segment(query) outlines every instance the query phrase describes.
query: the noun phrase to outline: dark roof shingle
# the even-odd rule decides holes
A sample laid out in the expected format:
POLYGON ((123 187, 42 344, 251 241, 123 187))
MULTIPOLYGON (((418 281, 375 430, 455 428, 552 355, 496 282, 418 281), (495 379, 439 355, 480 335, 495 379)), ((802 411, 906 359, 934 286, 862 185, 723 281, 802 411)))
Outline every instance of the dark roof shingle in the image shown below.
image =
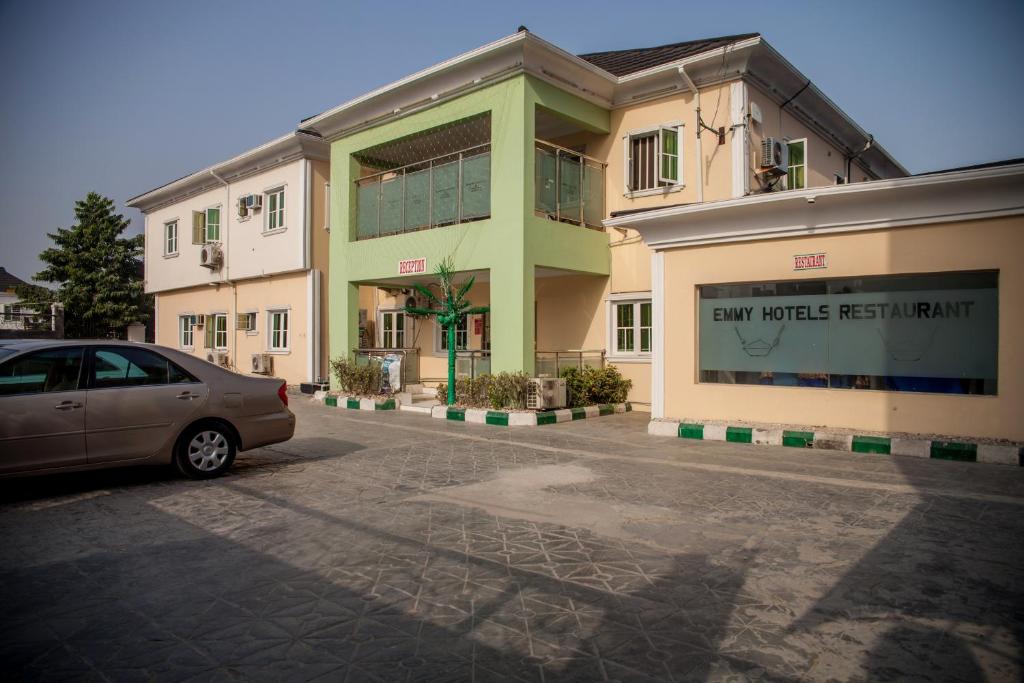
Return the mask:
POLYGON ((743 40, 760 36, 759 32, 734 35, 688 41, 653 47, 589 53, 579 55, 579 57, 612 74, 620 77, 660 65, 676 61, 703 52, 743 40))
POLYGON ((0 267, 0 290, 12 289, 19 285, 27 284, 26 282, 6 271, 5 267, 0 267))

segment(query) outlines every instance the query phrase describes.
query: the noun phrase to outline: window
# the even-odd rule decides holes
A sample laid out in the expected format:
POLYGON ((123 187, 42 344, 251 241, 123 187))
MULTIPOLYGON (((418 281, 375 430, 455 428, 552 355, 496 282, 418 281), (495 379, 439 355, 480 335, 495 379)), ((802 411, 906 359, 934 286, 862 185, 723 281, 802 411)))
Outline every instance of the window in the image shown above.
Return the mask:
POLYGON ((45 350, 18 357, 0 365, 0 395, 30 394, 77 390, 79 386, 79 376, 82 363, 83 347, 74 347, 45 350))
POLYGON ((612 341, 613 355, 635 355, 651 353, 652 321, 652 305, 650 301, 640 301, 613 302, 613 318, 612 341))
POLYGON ((256 321, 257 317, 257 312, 252 311, 237 314, 236 325, 236 329, 240 331, 252 332, 253 333, 257 331, 256 321))
POLYGON ((165 248, 164 255, 174 255, 178 253, 178 225, 177 221, 171 221, 164 224, 165 230, 165 248))
POLYGON ((194 345, 194 331, 196 319, 194 315, 181 315, 179 318, 179 346, 183 349, 191 349, 194 345))
POLYGON ((788 141, 787 189, 804 189, 806 185, 806 139, 788 141))
POLYGON ((404 312, 396 311, 386 311, 381 313, 381 347, 390 349, 394 348, 398 349, 405 348, 406 316, 404 312))
POLYGON ((212 207, 202 211, 193 211, 192 215, 193 219, 193 225, 192 238, 193 244, 201 244, 220 241, 220 229, 221 225, 220 212, 220 207, 212 207))
POLYGON ((206 237, 206 242, 215 242, 220 241, 220 208, 208 208, 205 213, 206 237))
POLYGON ((911 275, 898 275, 699 286, 699 376, 701 382, 965 394, 996 394, 998 373, 998 271, 980 271, 911 275))
POLYGON ((289 312, 286 310, 268 311, 269 323, 269 351, 287 351, 289 347, 289 312))
POLYGON ((223 350, 227 349, 227 314, 211 314, 206 316, 205 339, 205 347, 219 350, 223 350))
POLYGON ((656 189, 660 187, 669 187, 681 184, 681 125, 664 125, 654 129, 631 133, 626 140, 626 190, 631 192, 656 189))
POLYGON ((96 348, 90 380, 90 388, 97 389, 120 387, 145 386, 184 383, 196 381, 193 377, 161 355, 144 349, 119 347, 96 348))
POLYGON ((284 188, 282 187, 270 191, 266 193, 266 218, 265 231, 270 231, 283 228, 285 227, 285 199, 284 188))
MULTIPOLYGON (((468 346, 468 325, 466 316, 462 316, 457 324, 455 338, 456 336, 456 350, 465 350, 468 346)), ((442 351, 448 351, 448 337, 447 330, 443 328, 440 324, 436 324, 439 332, 439 341, 437 348, 442 351)))

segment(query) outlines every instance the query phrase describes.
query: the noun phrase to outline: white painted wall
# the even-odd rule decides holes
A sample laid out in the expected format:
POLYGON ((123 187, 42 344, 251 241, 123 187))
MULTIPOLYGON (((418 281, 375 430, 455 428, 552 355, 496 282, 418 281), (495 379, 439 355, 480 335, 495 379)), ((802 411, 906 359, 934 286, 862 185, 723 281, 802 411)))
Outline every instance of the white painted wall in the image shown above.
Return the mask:
POLYGON ((305 229, 306 223, 306 160, 299 159, 159 209, 147 214, 145 230, 146 292, 155 292, 300 270, 306 267, 305 229), (220 236, 225 255, 224 262, 219 270, 210 270, 199 265, 201 246, 192 244, 192 212, 220 205, 222 213, 220 236), (237 197, 252 193, 260 194, 281 186, 285 188, 285 229, 265 234, 264 227, 267 213, 266 198, 263 209, 247 219, 239 219, 237 208, 237 197), (178 256, 164 255, 164 225, 171 220, 178 220, 178 256))

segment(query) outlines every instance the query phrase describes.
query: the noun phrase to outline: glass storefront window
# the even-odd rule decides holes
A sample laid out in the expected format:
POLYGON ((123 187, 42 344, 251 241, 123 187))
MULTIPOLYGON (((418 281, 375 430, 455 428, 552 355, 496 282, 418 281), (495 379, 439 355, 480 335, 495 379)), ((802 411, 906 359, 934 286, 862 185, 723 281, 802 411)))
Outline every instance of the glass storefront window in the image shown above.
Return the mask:
POLYGON ((699 369, 701 382, 995 395, 998 351, 998 271, 987 271, 699 286, 699 369))

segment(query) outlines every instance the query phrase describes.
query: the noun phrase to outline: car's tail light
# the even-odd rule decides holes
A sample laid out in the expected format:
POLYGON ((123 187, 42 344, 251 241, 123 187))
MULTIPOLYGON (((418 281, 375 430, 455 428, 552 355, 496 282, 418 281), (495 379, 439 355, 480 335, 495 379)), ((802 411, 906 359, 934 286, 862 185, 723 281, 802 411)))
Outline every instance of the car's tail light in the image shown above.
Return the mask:
POLYGON ((288 405, 287 388, 287 383, 282 383, 279 388, 277 393, 279 398, 286 407, 288 405))

